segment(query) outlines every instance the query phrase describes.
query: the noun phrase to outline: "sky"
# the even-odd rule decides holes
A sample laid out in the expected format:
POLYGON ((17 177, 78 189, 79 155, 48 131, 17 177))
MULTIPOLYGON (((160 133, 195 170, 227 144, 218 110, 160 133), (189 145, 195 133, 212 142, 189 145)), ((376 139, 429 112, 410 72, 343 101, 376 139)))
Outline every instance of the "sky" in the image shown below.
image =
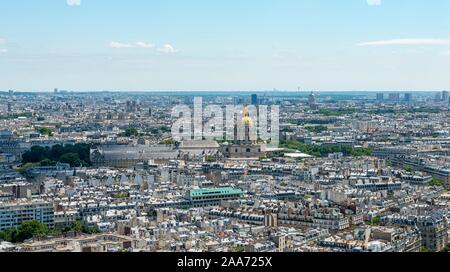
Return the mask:
POLYGON ((99 90, 121 91, 196 90, 212 91, 305 90, 328 91, 417 91, 450 89, 450 0, 215 0, 38 0, 0 0, 0 90, 11 90, 23 91, 63 89, 76 91, 99 90))

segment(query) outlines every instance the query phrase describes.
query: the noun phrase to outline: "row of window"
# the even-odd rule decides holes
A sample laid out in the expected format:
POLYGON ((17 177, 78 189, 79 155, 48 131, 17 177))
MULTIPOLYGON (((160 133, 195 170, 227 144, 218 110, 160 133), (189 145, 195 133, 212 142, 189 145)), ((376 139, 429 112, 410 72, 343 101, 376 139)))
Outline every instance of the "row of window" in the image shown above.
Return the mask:
POLYGON ((219 200, 225 198, 232 198, 239 197, 239 195, 237 194, 230 195, 232 194, 228 195, 214 196, 195 197, 192 198, 194 201, 201 200, 216 199, 219 200))

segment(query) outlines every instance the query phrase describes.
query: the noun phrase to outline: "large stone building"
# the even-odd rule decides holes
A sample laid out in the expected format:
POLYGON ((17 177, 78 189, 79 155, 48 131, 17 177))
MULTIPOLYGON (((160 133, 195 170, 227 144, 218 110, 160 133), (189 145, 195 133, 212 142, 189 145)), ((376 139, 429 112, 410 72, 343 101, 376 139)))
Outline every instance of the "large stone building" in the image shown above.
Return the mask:
POLYGON ((448 243, 448 223, 446 217, 438 213, 433 213, 433 214, 419 218, 417 225, 420 230, 422 238, 422 245, 431 251, 437 252, 443 249, 448 243))
POLYGON ((257 144, 256 129, 257 124, 250 116, 247 106, 244 106, 243 117, 240 124, 238 123, 238 119, 236 116, 234 123, 234 135, 232 143, 227 142, 222 145, 221 150, 225 157, 235 159, 258 159, 263 154, 261 145, 257 144), (242 125, 243 129, 243 136, 240 130, 242 125))
POLYGON ((166 162, 170 160, 178 159, 180 152, 174 146, 168 145, 146 146, 141 145, 135 146, 111 145, 113 146, 100 146, 90 151, 90 159, 95 167, 103 167, 105 166, 110 167, 127 168, 135 166, 138 163, 143 163, 151 161, 160 162, 166 162))

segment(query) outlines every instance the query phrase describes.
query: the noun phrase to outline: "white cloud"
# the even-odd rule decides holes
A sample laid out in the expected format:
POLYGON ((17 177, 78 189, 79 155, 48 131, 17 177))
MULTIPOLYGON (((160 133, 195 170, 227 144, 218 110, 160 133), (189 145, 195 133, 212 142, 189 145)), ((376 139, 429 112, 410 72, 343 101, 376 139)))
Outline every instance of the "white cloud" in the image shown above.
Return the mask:
POLYGON ((129 48, 134 48, 134 45, 126 43, 122 43, 113 41, 111 42, 110 42, 109 46, 112 48, 118 49, 129 48))
POLYGON ((159 48, 158 47, 158 52, 167 54, 176 53, 177 51, 173 46, 169 44, 165 44, 163 47, 159 48))
POLYGON ((157 46, 151 43, 142 42, 126 43, 114 41, 110 42, 109 47, 116 49, 134 48, 135 49, 141 48, 144 49, 151 49, 164 54, 170 54, 178 52, 171 44, 166 44, 161 47, 157 47, 157 46))
POLYGON ((367 4, 370 6, 380 6, 382 3, 382 1, 380 0, 367 0, 367 4))
POLYGON ((2 44, 6 43, 6 40, 2 38, 0 38, 0 44, 2 44))
POLYGON ((67 5, 72 6, 80 6, 81 4, 81 0, 66 0, 67 5))
POLYGON ((400 45, 450 45, 450 40, 440 39, 392 39, 390 40, 384 40, 365 42, 359 43, 355 45, 359 46, 379 46, 400 45))
POLYGON ((8 50, 6 49, 0 49, 0 54, 4 54, 8 52, 8 50))
POLYGON ((441 55, 445 56, 450 57, 450 51, 443 51, 445 52, 441 52, 441 55))
POLYGON ((142 42, 137 42, 135 43, 138 47, 143 48, 150 49, 155 47, 154 44, 142 42))

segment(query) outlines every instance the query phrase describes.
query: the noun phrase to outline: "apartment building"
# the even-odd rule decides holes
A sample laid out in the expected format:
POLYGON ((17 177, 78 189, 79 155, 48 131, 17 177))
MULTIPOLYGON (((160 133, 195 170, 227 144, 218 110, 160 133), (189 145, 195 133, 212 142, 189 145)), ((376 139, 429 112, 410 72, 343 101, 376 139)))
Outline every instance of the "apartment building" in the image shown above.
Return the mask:
POLYGON ((221 188, 204 189, 196 190, 192 190, 188 192, 187 197, 191 202, 193 207, 198 207, 213 206, 220 205, 222 200, 231 200, 235 199, 240 198, 243 194, 242 190, 229 187, 225 187, 221 188))
POLYGON ((36 220, 50 227, 54 226, 54 208, 52 203, 43 201, 27 201, 25 202, 8 202, 0 203, 0 231, 8 229, 15 229, 23 222, 36 220))

